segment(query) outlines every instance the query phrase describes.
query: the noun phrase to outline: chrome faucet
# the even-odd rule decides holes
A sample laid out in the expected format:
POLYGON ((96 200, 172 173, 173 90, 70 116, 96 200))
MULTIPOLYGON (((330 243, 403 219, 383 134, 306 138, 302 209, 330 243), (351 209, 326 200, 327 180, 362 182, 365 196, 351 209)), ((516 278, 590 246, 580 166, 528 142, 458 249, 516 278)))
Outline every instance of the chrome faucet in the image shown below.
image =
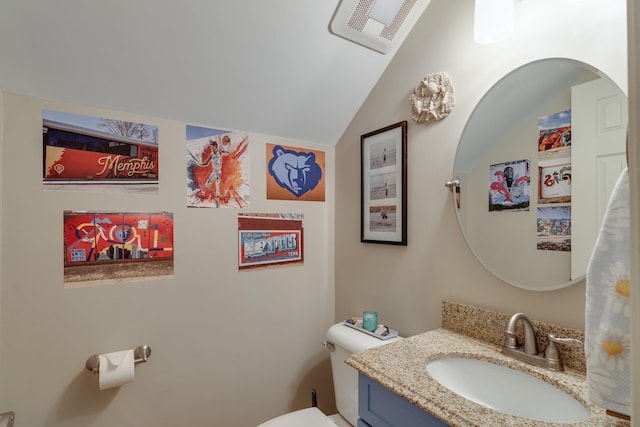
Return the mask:
POLYGON ((532 324, 528 318, 524 313, 515 313, 509 320, 504 329, 505 339, 504 347, 509 349, 518 350, 530 355, 538 355, 538 345, 535 330, 532 324), (523 348, 519 345, 516 333, 516 328, 518 321, 522 321, 524 329, 524 339, 523 348))
POLYGON ((503 354, 528 363, 555 371, 560 371, 564 370, 560 355, 555 344, 564 344, 579 347, 583 345, 581 341, 570 338, 558 338, 552 334, 548 334, 549 343, 544 353, 539 353, 535 329, 532 323, 524 313, 516 313, 511 316, 506 325, 503 325, 495 321, 490 322, 504 327, 504 331, 505 339, 502 351, 503 354), (516 334, 516 326, 519 321, 522 321, 524 332, 524 343, 520 344, 516 334))

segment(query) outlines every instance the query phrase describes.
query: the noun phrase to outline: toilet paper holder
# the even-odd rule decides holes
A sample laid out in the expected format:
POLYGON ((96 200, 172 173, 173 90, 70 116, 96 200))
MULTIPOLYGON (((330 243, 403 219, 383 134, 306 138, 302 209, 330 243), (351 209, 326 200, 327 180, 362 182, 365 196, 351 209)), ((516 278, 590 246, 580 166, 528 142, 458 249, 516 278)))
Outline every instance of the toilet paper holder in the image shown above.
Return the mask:
MULTIPOLYGON (((147 345, 140 345, 134 349, 134 364, 146 363, 151 353, 151 348, 147 345)), ((85 365, 86 369, 90 371, 94 374, 98 374, 99 370, 100 361, 99 354, 94 354, 88 358, 85 365)))

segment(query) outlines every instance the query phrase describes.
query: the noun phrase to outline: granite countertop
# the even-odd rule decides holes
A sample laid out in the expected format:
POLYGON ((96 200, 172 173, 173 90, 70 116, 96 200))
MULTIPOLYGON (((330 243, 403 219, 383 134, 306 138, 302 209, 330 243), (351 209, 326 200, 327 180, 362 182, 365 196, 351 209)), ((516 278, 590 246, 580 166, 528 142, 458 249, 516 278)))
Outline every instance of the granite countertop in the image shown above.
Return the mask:
POLYGON ((582 373, 571 371, 555 372, 528 364, 503 355, 499 347, 444 329, 438 329, 351 355, 346 361, 347 364, 431 414, 454 427, 500 425, 535 426, 556 426, 561 424, 537 421, 509 415, 496 411, 463 398, 441 385, 429 375, 425 367, 429 361, 445 357, 465 357, 485 360, 522 371, 556 386, 574 397, 589 409, 592 415, 588 420, 574 425, 579 426, 630 426, 629 422, 606 415, 603 409, 588 403, 586 379, 582 373))

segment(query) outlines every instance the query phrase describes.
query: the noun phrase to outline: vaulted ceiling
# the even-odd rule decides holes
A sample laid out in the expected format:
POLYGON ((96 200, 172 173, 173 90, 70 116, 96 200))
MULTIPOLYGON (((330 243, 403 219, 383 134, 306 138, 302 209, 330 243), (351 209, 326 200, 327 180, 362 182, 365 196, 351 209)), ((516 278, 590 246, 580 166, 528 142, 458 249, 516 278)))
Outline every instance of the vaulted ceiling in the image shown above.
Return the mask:
POLYGON ((0 5, 0 88, 4 91, 181 121, 191 124, 260 133, 334 146, 393 56, 395 49, 384 55, 331 34, 328 27, 339 1, 263 0, 192 0, 185 2, 162 0, 112 0, 100 2, 93 0, 1 0, 0 5))

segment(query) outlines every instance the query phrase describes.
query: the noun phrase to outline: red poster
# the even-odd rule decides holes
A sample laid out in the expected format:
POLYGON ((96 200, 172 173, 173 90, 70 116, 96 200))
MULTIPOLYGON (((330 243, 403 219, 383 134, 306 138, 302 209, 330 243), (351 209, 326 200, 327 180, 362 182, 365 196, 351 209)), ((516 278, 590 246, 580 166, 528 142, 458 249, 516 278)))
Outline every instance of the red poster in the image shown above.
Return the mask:
POLYGON ((42 125, 43 164, 42 173, 43 182, 49 190, 74 188, 74 190, 103 191, 107 188, 113 189, 118 187, 111 184, 120 184, 120 191, 147 191, 156 190, 159 180, 159 143, 158 126, 108 118, 102 118, 49 110, 43 110, 42 125))
POLYGON ((167 259, 173 259, 173 215, 169 213, 87 213, 65 212, 64 223, 65 265, 103 261, 109 262, 130 260, 167 259))
POLYGON ((123 180, 133 181, 138 180, 157 180, 158 173, 157 156, 157 149, 151 147, 140 150, 142 157, 135 157, 79 150, 68 148, 46 146, 46 157, 47 163, 45 171, 45 180, 85 180, 90 181, 123 180))

